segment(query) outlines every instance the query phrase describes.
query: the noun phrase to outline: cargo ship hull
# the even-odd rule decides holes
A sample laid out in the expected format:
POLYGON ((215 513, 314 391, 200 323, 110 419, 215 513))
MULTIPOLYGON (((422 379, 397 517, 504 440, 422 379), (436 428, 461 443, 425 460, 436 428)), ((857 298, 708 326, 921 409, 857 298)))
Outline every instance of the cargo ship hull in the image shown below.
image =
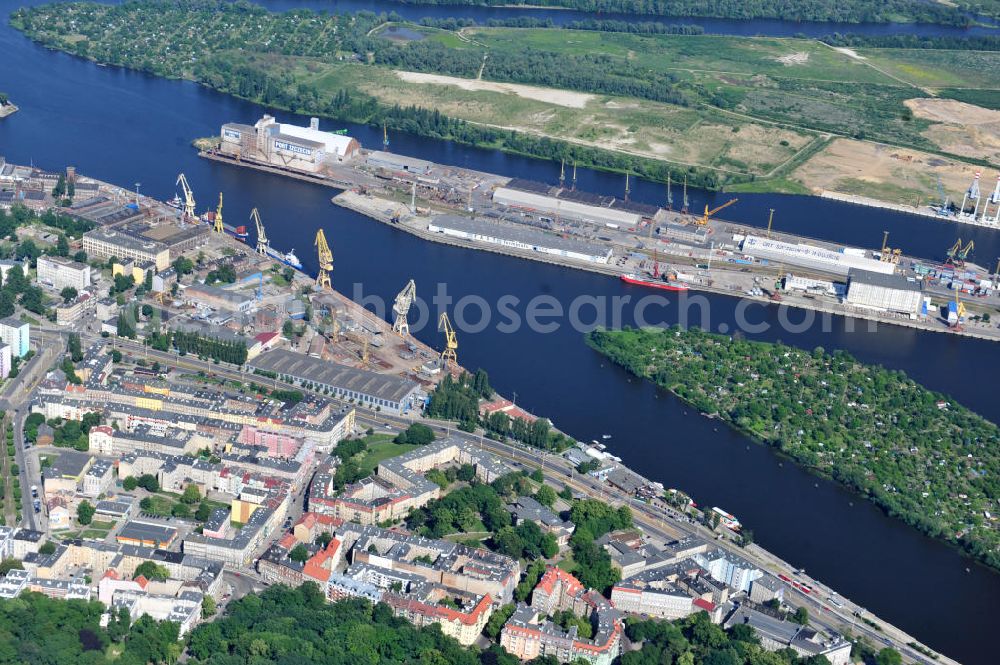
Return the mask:
POLYGON ((647 278, 632 274, 623 274, 619 277, 624 283, 635 285, 670 291, 685 291, 690 290, 688 286, 682 283, 670 281, 647 278))

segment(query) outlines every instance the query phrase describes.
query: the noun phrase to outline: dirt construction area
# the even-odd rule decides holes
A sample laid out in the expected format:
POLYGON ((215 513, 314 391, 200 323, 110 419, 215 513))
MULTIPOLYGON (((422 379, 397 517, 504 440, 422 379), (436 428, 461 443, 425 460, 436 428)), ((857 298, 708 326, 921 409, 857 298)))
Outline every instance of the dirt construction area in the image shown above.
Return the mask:
POLYGON ((565 107, 583 109, 595 96, 591 94, 517 84, 496 82, 406 71, 396 71, 397 76, 404 81, 413 83, 455 86, 465 90, 478 91, 488 91, 512 94, 528 99, 540 101, 565 107))
POLYGON ((1000 161, 1000 112, 950 99, 917 98, 906 101, 906 105, 912 110, 915 116, 935 123, 921 134, 948 153, 995 161, 1000 161))
MULTIPOLYGON (((937 181, 939 177, 946 194, 953 200, 961 200, 962 194, 972 181, 975 173, 980 168, 928 153, 848 139, 836 139, 829 146, 807 161, 792 173, 791 178, 803 184, 818 194, 826 190, 869 197, 900 204, 916 205, 918 201, 926 204, 938 201, 937 181)), ((994 174, 984 174, 984 183, 994 174)))

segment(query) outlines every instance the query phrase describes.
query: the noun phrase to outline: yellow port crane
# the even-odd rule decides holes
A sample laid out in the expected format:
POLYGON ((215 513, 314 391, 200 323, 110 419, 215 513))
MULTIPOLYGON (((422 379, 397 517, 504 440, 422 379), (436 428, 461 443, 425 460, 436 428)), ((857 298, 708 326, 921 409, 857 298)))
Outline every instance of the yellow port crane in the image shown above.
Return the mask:
POLYGON ((897 265, 900 263, 902 251, 901 249, 894 249, 888 246, 887 242, 889 235, 889 231, 884 231, 884 234, 882 246, 880 253, 880 261, 897 265))
POLYGON ((333 268, 333 261, 332 252, 328 244, 322 229, 318 229, 314 243, 317 249, 319 268, 316 280, 316 285, 321 288, 332 288, 330 273, 333 268))
POLYGON ((181 186, 184 194, 184 215, 188 218, 193 219, 195 216, 195 201, 193 193, 184 174, 180 173, 175 184, 181 186))
POLYGON ((223 195, 221 191, 219 194, 219 202, 216 211, 213 230, 215 233, 220 234, 224 233, 223 218, 223 195))
POLYGON ((441 354, 441 358, 445 363, 452 362, 457 363, 457 350, 458 346, 456 333, 446 312, 442 312, 439 321, 439 330, 445 333, 445 347, 441 354))
POLYGON ((734 198, 721 205, 711 210, 709 208, 707 204, 706 204, 703 216, 697 220, 698 224, 703 226, 708 224, 709 218, 718 212, 737 202, 738 198, 734 198))
POLYGON ((257 208, 253 208, 251 212, 250 219, 255 223, 257 236, 256 251, 259 254, 266 255, 269 242, 257 208))
POLYGON ((956 242, 947 252, 948 262, 958 265, 964 265, 966 259, 975 247, 974 241, 969 240, 969 243, 963 246, 962 240, 960 238, 956 240, 956 242))

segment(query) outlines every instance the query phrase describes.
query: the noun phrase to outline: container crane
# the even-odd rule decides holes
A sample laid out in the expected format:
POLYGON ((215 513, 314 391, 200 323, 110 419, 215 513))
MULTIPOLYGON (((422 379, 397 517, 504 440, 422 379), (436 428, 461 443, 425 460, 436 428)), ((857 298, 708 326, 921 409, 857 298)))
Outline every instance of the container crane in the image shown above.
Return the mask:
POLYGON ((192 191, 184 174, 180 173, 175 184, 181 186, 184 194, 184 216, 190 219, 194 219, 195 215, 195 199, 192 191))
POLYGON ((320 288, 332 288, 330 273, 333 268, 332 252, 328 244, 322 229, 318 229, 314 243, 317 249, 319 267, 316 281, 316 285, 320 288))
POLYGON ((452 362, 457 363, 457 350, 458 346, 456 333, 446 312, 442 312, 439 321, 439 330, 445 333, 445 348, 441 354, 441 358, 445 363, 452 362))
POLYGON ((709 208, 707 204, 706 204, 703 216, 697 220, 697 223, 702 226, 707 225, 710 217, 720 211, 737 202, 738 198, 734 198, 721 205, 711 210, 709 208))
POLYGON ((213 231, 218 234, 224 233, 223 218, 223 195, 221 191, 219 194, 219 200, 214 221, 213 231))
POLYGON ((257 237, 256 252, 262 255, 266 255, 269 244, 264 227, 260 218, 259 213, 257 208, 253 208, 251 212, 250 219, 255 222, 257 237))
POLYGON ((394 313, 393 331, 401 336, 409 334, 407 315, 410 308, 416 296, 415 289, 415 282, 411 279, 400 293, 396 297, 392 308, 394 313))

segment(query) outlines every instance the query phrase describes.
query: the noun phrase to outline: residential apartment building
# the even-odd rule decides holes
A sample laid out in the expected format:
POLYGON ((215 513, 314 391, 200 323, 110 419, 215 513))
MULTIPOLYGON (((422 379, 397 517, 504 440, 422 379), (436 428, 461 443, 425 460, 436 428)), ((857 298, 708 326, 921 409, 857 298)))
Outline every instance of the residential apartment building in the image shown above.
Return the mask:
POLYGON ((11 348, 11 356, 20 358, 28 353, 30 339, 29 324, 21 321, 12 317, 0 319, 0 340, 11 348))

